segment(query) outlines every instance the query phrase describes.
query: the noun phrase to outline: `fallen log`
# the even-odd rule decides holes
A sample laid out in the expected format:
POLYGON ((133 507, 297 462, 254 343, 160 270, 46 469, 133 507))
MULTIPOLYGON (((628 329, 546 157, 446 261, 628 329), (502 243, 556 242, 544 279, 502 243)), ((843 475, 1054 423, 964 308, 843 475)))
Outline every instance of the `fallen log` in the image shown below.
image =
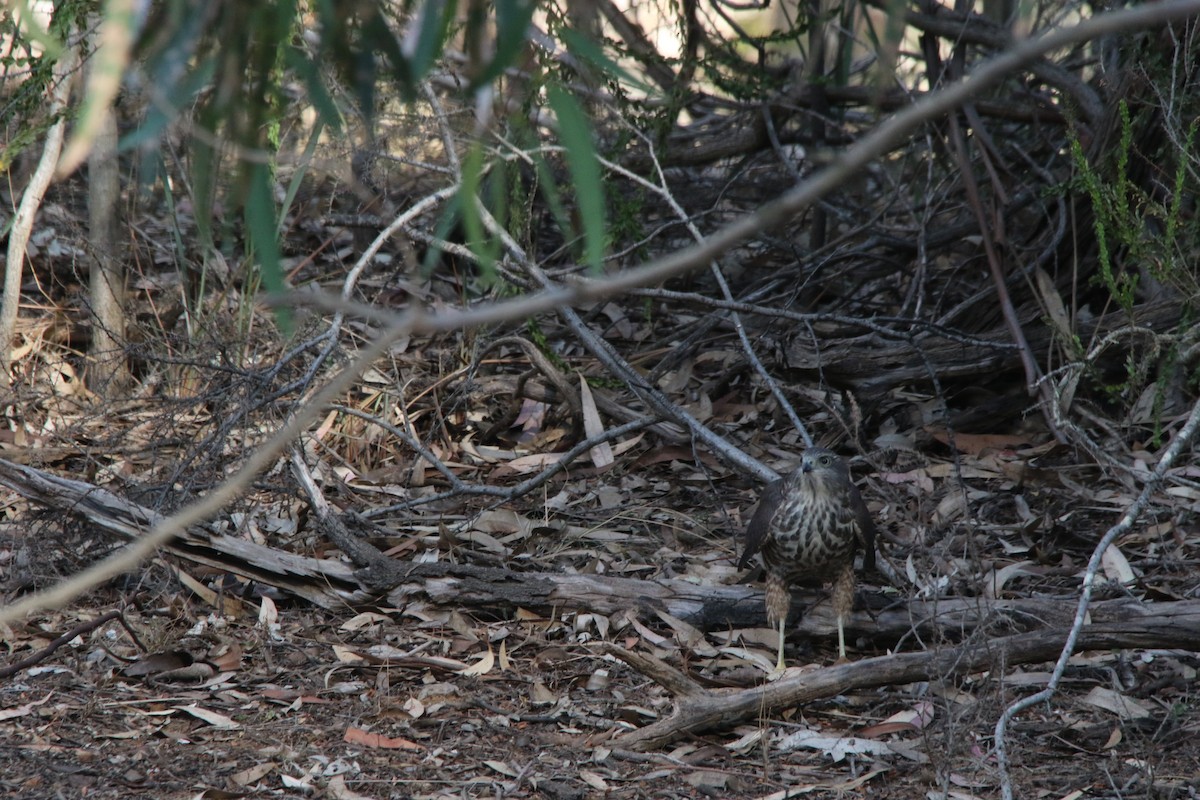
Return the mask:
MULTIPOLYGON (((197 525, 168 544, 164 550, 186 560, 229 572, 272 586, 326 608, 357 606, 371 599, 355 577, 352 566, 341 561, 299 556, 197 525)), ((0 458, 0 482, 22 496, 62 513, 80 516, 112 534, 129 541, 136 539, 163 519, 164 515, 119 496, 109 490, 86 482, 65 478, 0 458)))
MULTIPOLYGON (((800 705, 858 689, 902 684, 923 680, 943 680, 947 677, 1057 659, 1066 640, 1066 627, 995 638, 979 637, 958 646, 942 647, 920 652, 898 653, 841 664, 810 672, 789 671, 777 681, 746 689, 711 689, 700 686, 678 670, 655 658, 606 643, 603 649, 663 686, 676 697, 672 715, 617 737, 617 746, 639 751, 660 748, 686 735, 731 727, 758 719, 777 710, 800 705)), ((1200 650, 1200 601, 1149 604, 1138 620, 1084 626, 1073 652, 1108 649, 1145 649, 1200 650)))

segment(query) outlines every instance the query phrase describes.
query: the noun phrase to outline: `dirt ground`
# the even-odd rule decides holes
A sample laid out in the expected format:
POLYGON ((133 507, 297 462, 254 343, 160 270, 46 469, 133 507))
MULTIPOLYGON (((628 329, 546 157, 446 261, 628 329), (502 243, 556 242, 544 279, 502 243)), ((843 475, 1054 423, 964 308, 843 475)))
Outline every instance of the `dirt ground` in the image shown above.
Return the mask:
MULTIPOLYGON (((640 753, 621 746, 620 735, 671 713, 671 694, 596 646, 600 640, 656 655, 708 686, 745 687, 764 682, 772 658, 770 630, 714 631, 692 642, 658 619, 504 609, 489 613, 416 605, 406 609, 325 611, 259 587, 249 595, 232 580, 165 558, 59 612, 41 615, 5 632, 7 664, 29 656, 72 629, 113 611, 117 614, 7 677, 0 689, 0 742, 6 765, 0 783, 8 797, 229 797, 435 798, 466 797, 636 798, 761 797, 985 798, 999 796, 992 730, 1005 705, 1044 686, 1052 664, 1010 665, 942 680, 856 690, 640 753), (188 585, 226 587, 210 605, 188 585)), ((1019 715, 1006 736, 1017 797, 1195 797, 1200 788, 1195 652, 1116 650, 1076 654, 1055 697, 1019 715)), ((36 557, 42 569, 99 544, 84 526, 56 540, 50 519, 11 501, 3 532, 6 586, 36 557)), ((1177 598, 1196 596, 1194 545, 1183 536, 1152 536, 1143 531, 1121 543, 1129 564, 1143 576, 1168 549, 1177 559, 1123 592, 1177 598)), ((700 535, 635 536, 622 564, 657 558, 656 575, 732 557, 718 519, 697 525, 700 535)), ((1004 588, 1006 594, 1069 596, 1087 554, 1081 539, 1063 531, 1053 564, 1025 562, 1004 588)), ((836 661, 836 640, 790 638, 789 666, 814 672, 836 661)), ((851 660, 887 655, 887 643, 872 643, 868 631, 852 636, 851 660)), ((883 558, 900 566, 917 551, 894 536, 882 546, 883 558)), ((1004 558, 1001 542, 1013 549, 1012 537, 993 536, 983 562, 1004 558)), ((587 568, 587 553, 559 548, 559 563, 587 568)), ((888 595, 878 576, 864 584, 860 598, 888 595)), ((940 645, 912 639, 891 645, 904 651, 940 645)), ((1103 513, 1073 516, 1076 524, 1096 524, 1103 513)), ((944 553, 962 534, 949 534, 934 550, 944 553)))

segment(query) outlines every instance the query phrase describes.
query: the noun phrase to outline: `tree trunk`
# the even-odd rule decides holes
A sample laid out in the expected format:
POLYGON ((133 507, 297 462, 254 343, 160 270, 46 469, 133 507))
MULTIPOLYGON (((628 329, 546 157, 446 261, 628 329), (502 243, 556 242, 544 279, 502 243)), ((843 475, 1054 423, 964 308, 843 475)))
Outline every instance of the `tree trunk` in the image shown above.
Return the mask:
POLYGON ((125 281, 118 237, 119 208, 121 200, 117 144, 118 134, 115 113, 111 107, 104 111, 88 162, 89 234, 94 259, 90 273, 93 334, 91 339, 88 387, 108 401, 121 395, 129 386, 129 376, 125 364, 124 347, 126 319, 124 309, 125 281))

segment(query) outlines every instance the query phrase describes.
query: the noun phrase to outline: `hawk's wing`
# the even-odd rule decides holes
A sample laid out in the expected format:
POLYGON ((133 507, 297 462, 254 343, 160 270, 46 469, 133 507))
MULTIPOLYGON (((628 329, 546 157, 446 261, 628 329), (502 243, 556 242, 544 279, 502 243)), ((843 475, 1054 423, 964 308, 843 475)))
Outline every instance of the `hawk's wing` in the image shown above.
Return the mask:
POLYGON ((860 542, 864 549, 863 566, 863 571, 875 570, 876 551, 875 547, 876 527, 857 487, 851 482, 850 487, 850 498, 855 514, 859 532, 860 542))
POLYGON ((758 505, 746 529, 745 546, 738 563, 738 568, 743 569, 747 567, 750 561, 760 550, 768 533, 771 521, 782 500, 784 480, 779 479, 770 483, 764 488, 758 505))

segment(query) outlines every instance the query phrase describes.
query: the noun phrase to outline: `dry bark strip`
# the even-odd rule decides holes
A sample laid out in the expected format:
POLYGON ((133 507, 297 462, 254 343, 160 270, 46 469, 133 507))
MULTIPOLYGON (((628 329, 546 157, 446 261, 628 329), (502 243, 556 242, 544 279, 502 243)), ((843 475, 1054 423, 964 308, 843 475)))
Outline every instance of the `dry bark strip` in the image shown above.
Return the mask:
MULTIPOLYGON (((197 525, 170 543, 165 550, 183 559, 227 571, 292 594, 324 608, 369 607, 381 603, 397 609, 418 601, 490 615, 504 615, 519 607, 546 614, 564 610, 581 610, 611 615, 633 610, 651 620, 661 611, 704 631, 765 625, 762 589, 746 585, 704 585, 677 579, 646 580, 613 576, 514 571, 504 568, 442 562, 418 563, 387 558, 363 539, 346 530, 338 518, 314 506, 323 533, 354 562, 299 556, 197 525)), ((864 592, 862 598, 875 607, 854 612, 846 624, 851 640, 861 637, 878 646, 891 646, 904 639, 906 647, 930 646, 930 642, 960 641, 981 630, 992 636, 1044 628, 1067 628, 1074 612, 1075 597, 996 600, 979 597, 959 597, 930 600, 885 600, 881 593, 864 592)), ((47 507, 81 516, 128 541, 135 539, 161 519, 161 515, 93 484, 65 478, 0 459, 0 483, 47 507)), ((1090 613, 1094 623, 1125 623, 1194 607, 1191 602, 1143 604, 1124 596, 1094 603, 1090 613)), ((836 621, 824 590, 799 590, 794 596, 805 609, 791 629, 807 637, 830 637, 836 634, 836 621)))
MULTIPOLYGON (((1018 634, 921 652, 892 654, 834 666, 814 672, 785 676, 777 681, 748 689, 706 689, 658 659, 606 644, 603 649, 659 683, 676 696, 674 712, 666 718, 617 737, 617 746, 635 750, 657 749, 685 735, 727 728, 763 717, 775 711, 854 690, 926 680, 943 680, 951 676, 987 670, 1001 671, 1013 665, 1049 661, 1057 658, 1066 640, 1066 628, 1018 634)), ((1136 621, 1089 625, 1082 630, 1074 652, 1086 650, 1167 648, 1200 651, 1200 602, 1162 604, 1172 606, 1161 613, 1150 613, 1136 621)))
MULTIPOLYGON (((286 591, 324 608, 362 605, 372 597, 361 587, 350 565, 340 561, 299 556, 204 528, 194 526, 163 549, 183 559, 233 573, 286 591)), ((132 502, 105 489, 82 481, 64 478, 0 458, 0 482, 25 497, 61 512, 79 515, 103 529, 132 542, 164 519, 162 514, 132 502)))

